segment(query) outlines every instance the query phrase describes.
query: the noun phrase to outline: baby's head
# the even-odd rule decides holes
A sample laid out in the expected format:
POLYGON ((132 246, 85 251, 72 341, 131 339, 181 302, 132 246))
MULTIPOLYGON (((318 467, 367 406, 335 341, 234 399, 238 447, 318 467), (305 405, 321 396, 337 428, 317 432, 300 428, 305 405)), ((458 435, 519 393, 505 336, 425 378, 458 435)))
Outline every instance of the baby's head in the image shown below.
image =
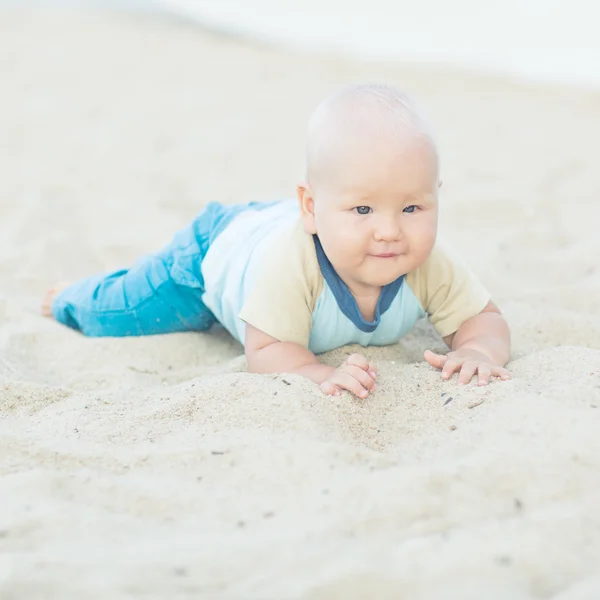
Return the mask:
POLYGON ((439 173, 438 156, 433 136, 425 119, 406 95, 388 85, 351 85, 321 103, 310 118, 308 134, 306 182, 297 187, 305 231, 318 235, 324 250, 337 272, 355 293, 361 294, 388 284, 424 263, 430 254, 435 242, 437 230, 439 173))

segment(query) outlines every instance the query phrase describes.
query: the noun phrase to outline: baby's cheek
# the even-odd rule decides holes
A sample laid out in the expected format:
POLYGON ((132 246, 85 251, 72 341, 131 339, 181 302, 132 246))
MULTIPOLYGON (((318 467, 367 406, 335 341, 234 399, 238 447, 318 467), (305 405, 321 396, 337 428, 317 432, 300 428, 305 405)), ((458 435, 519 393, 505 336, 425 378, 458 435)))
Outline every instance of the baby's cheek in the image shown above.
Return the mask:
POLYGON ((335 251, 339 254, 349 257, 350 256, 359 254, 364 251, 367 245, 365 242, 364 237, 359 233, 347 228, 340 228, 335 235, 336 244, 335 245, 335 251))
POLYGON ((431 251, 435 243, 437 235, 437 228, 428 223, 426 223, 415 229, 413 238, 413 242, 415 249, 426 253, 431 251))

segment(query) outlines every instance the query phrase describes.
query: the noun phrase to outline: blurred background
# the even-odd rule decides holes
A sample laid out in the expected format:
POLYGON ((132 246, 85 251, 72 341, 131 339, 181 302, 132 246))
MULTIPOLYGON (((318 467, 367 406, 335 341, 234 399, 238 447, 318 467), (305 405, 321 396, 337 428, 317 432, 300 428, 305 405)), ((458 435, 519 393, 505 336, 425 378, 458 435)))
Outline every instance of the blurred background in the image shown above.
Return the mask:
POLYGON ((600 85, 600 37, 597 33, 597 25, 600 20, 600 3, 594 0, 505 0, 501 2, 484 0, 316 0, 0 0, 0 6, 18 6, 94 8, 161 12, 196 21, 206 27, 230 34, 243 35, 253 39, 314 51, 326 50, 371 59, 429 63, 519 76, 539 80, 600 85))

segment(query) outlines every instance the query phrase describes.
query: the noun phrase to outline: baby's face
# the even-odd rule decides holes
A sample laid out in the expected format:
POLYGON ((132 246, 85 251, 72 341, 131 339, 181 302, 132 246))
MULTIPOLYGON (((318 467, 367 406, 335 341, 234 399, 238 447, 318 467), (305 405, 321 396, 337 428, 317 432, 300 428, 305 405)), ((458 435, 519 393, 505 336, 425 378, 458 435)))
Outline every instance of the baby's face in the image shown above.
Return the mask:
POLYGON ((305 228, 318 235, 326 254, 337 272, 355 295, 368 295, 422 265, 430 255, 436 239, 438 216, 438 173, 437 160, 428 144, 422 140, 413 140, 400 148, 395 144, 384 143, 375 152, 370 148, 345 156, 330 178, 313 189, 305 188, 305 192, 312 198, 313 216, 304 214, 305 228))

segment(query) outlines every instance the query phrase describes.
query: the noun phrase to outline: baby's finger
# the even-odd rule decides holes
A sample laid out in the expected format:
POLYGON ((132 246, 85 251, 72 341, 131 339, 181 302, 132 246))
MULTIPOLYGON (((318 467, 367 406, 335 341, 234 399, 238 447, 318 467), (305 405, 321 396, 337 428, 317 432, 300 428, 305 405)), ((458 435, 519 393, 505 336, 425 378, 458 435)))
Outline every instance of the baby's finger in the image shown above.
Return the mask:
POLYGON ((453 373, 457 371, 461 368, 461 364, 456 361, 451 359, 447 359, 444 365, 442 371, 442 375, 441 373, 443 379, 449 379, 453 373))
POLYGON ((345 362, 346 364, 358 367, 366 371, 369 367, 369 361, 362 355, 357 353, 353 353, 347 358, 345 362))
POLYGON ((424 354, 424 359, 433 367, 441 370, 444 366, 447 360, 447 356, 445 355, 437 354, 427 349, 424 354))
POLYGON ((375 380, 370 374, 358 367, 352 366, 345 366, 344 372, 348 373, 356 379, 365 389, 370 390, 374 389, 375 385, 375 380))
POLYGON ((485 365, 479 365, 478 370, 478 385, 481 386, 488 385, 492 374, 492 370, 489 366, 485 365))
POLYGON ((494 367, 492 371, 492 375, 501 379, 502 380, 510 380, 511 376, 510 372, 506 369, 502 367, 494 367))
POLYGON ((377 366, 374 364, 376 363, 369 362, 368 369, 367 371, 372 378, 375 379, 377 375, 377 366))
POLYGON ((329 381, 326 381, 320 384, 320 386, 321 392, 326 395, 338 396, 340 395, 340 391, 339 390, 333 383, 329 381))
POLYGON ((477 371, 477 363, 472 361, 468 361, 462 365, 458 378, 458 384, 465 385, 469 383, 477 371))
POLYGON ((365 398, 369 395, 369 391, 349 372, 340 372, 330 379, 336 387, 346 390, 350 392, 359 398, 365 398))

